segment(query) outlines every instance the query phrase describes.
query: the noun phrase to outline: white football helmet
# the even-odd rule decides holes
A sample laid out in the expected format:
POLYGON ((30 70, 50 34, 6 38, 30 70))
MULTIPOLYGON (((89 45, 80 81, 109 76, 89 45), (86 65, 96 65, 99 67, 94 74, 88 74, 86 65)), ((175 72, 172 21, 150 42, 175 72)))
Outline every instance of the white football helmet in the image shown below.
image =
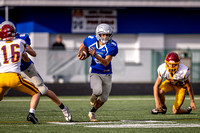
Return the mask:
POLYGON ((106 44, 112 40, 113 33, 113 29, 111 28, 112 27, 107 24, 102 23, 104 24, 99 24, 96 29, 96 34, 97 40, 103 43, 104 44, 106 44), (100 34, 101 35, 102 34, 108 34, 109 36, 105 38, 101 38, 100 34))

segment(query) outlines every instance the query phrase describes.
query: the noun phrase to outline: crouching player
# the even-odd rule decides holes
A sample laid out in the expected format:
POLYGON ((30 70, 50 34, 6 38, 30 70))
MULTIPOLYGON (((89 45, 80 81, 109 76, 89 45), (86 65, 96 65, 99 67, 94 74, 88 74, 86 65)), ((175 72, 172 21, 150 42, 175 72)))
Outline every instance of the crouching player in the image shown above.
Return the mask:
POLYGON ((160 113, 165 114, 167 110, 167 108, 165 102, 165 98, 164 94, 170 91, 175 90, 176 94, 175 101, 173 106, 173 110, 172 110, 174 114, 189 114, 193 109, 193 112, 196 108, 194 100, 194 96, 192 87, 189 80, 190 71, 188 67, 180 63, 180 59, 177 53, 173 52, 171 52, 166 56, 165 61, 166 62, 162 64, 158 67, 157 71, 158 73, 158 77, 154 85, 154 96, 155 100, 156 108, 151 110, 152 115, 153 114, 156 114, 160 113), (186 109, 181 108, 182 105, 185 99, 185 95, 188 90, 191 102, 189 107, 186 109), (162 83, 162 79, 166 78, 164 79, 167 79, 163 82, 162 83))

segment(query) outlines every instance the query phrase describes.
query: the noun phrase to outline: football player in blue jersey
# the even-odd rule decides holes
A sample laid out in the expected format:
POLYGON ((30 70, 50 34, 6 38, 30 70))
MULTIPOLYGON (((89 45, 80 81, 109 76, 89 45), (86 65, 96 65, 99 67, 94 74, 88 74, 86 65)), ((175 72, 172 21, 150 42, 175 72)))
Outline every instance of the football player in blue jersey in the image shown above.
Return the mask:
MULTIPOLYGON (((27 79, 33 83, 39 90, 42 95, 46 95, 48 97, 55 103, 59 106, 63 113, 65 118, 68 122, 72 120, 72 116, 69 111, 69 108, 62 103, 58 98, 54 92, 48 89, 44 83, 43 79, 41 77, 35 67, 33 62, 29 57, 29 62, 27 62, 23 60, 21 60, 21 74, 24 79, 27 79)), ((17 33, 16 38, 21 38, 19 39, 25 40, 26 44, 28 45, 26 51, 28 54, 34 57, 36 57, 36 53, 32 48, 30 45, 31 45, 31 42, 28 34, 18 34, 17 33)), ((5 21, 0 25, 3 25, 9 22, 10 23, 9 21, 5 21)), ((29 117, 31 115, 28 115, 27 118, 28 122, 30 120, 29 117)))
POLYGON ((108 99, 112 86, 112 70, 111 61, 113 57, 117 55, 118 51, 118 47, 116 41, 112 40, 113 32, 112 28, 107 24, 101 24, 97 26, 96 31, 96 35, 91 35, 85 38, 79 49, 79 51, 78 58, 81 60, 85 60, 87 57, 87 52, 83 50, 88 48, 90 54, 92 58, 92 62, 91 63, 89 72, 90 76, 90 84, 91 88, 93 91, 92 95, 90 99, 90 102, 93 107, 92 108, 89 112, 88 116, 90 120, 94 122, 98 120, 95 117, 95 113, 108 99))

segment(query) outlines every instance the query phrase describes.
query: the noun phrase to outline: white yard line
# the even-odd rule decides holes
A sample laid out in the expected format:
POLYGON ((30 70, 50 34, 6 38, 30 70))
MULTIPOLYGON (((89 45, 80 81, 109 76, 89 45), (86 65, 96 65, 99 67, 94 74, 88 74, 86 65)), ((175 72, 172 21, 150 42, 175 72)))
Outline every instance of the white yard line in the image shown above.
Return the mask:
POLYGON ((182 127, 180 128, 193 127, 200 127, 200 124, 115 124, 113 125, 93 125, 85 126, 85 127, 100 128, 177 128, 182 127))
POLYGON ((114 121, 116 122, 113 121, 109 122, 46 122, 52 124, 65 125, 77 125, 90 124, 103 124, 116 123, 120 123, 120 121, 114 121))
POLYGON ((189 127, 200 127, 200 124, 180 124, 173 121, 150 121, 152 120, 146 121, 138 121, 124 120, 120 120, 122 121, 100 122, 47 122, 47 123, 59 125, 84 125, 84 127, 95 128, 177 128, 182 127, 180 128, 189 127))
MULTIPOLYGON (((154 98, 145 98, 139 97, 141 98, 110 98, 109 101, 120 101, 127 100, 134 101, 141 100, 139 101, 148 100, 153 100, 154 102, 154 98)), ((85 98, 83 99, 79 99, 81 98, 77 99, 71 99, 65 98, 67 99, 64 98, 59 100, 64 101, 88 101, 90 100, 85 98)), ((30 99, 22 99, 18 98, 20 99, 15 99, 11 100, 13 99, 7 99, 1 101, 9 102, 18 101, 16 102, 21 101, 30 101, 30 99)), ((166 96, 166 100, 175 100, 175 97, 171 97, 167 98, 166 96)), ((52 101, 49 99, 40 99, 40 101, 52 101)), ((195 100, 200 100, 200 98, 196 97, 195 96, 195 100)), ((190 100, 190 98, 185 98, 185 100, 190 100)))

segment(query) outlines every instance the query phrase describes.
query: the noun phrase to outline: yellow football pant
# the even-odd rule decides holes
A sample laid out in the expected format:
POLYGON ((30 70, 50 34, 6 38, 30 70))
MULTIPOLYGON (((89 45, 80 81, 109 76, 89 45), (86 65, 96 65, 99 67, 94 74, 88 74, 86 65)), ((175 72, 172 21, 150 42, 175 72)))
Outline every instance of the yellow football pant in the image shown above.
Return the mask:
POLYGON ((31 82, 28 81, 23 79, 20 74, 14 73, 0 73, 0 100, 2 100, 6 91, 10 88, 12 88, 21 92, 26 93, 32 96, 33 95, 34 95, 39 92, 38 88, 34 86, 31 82))
POLYGON ((175 101, 173 107, 173 108, 179 110, 182 105, 185 99, 185 95, 187 90, 184 86, 178 86, 171 84, 169 80, 165 80, 159 87, 161 89, 166 93, 170 91, 175 90, 176 96, 175 101))

